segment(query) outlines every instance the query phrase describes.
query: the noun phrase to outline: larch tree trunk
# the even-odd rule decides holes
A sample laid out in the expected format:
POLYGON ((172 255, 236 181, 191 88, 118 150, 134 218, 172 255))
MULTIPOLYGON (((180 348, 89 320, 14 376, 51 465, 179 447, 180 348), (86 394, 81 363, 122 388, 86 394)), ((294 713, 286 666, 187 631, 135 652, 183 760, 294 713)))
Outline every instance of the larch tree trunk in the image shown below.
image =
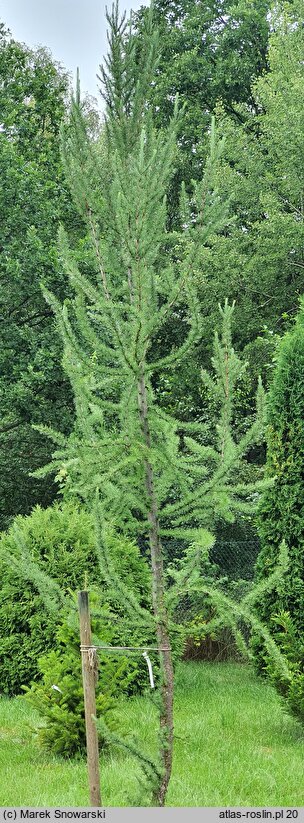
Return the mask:
MULTIPOLYGON (((149 538, 151 555, 152 579, 152 598, 161 671, 161 703, 160 716, 161 748, 160 752, 163 772, 162 779, 155 791, 153 798, 154 802, 160 806, 164 805, 172 768, 173 748, 173 675, 172 653, 169 634, 168 619, 164 594, 164 578, 163 559, 158 516, 158 506, 154 487, 153 468, 147 456, 144 463, 145 474, 145 484, 148 503, 149 538)), ((143 371, 138 383, 138 405, 142 432, 145 445, 148 453, 151 446, 146 380, 143 371)))

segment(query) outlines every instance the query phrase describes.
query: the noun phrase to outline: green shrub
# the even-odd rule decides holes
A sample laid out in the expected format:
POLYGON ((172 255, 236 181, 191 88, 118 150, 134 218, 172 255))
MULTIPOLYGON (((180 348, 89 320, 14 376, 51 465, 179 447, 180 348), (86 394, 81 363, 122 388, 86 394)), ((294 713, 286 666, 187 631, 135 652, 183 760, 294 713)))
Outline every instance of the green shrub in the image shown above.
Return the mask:
POLYGON ((288 612, 283 611, 276 615, 272 619, 274 637, 280 649, 285 656, 289 668, 290 676, 290 680, 283 680, 278 673, 272 660, 266 658, 265 665, 265 672, 280 694, 285 700, 290 713, 297 717, 304 724, 304 644, 297 634, 294 622, 288 612))
POLYGON ((293 673, 289 687, 287 695, 287 702, 290 712, 296 717, 304 724, 304 679, 303 662, 302 664, 302 671, 298 671, 293 673))
MULTIPOLYGON (((46 609, 44 601, 33 582, 24 579, 24 571, 11 562, 16 555, 16 547, 14 527, 18 528, 30 556, 38 566, 56 581, 64 592, 84 587, 84 580, 88 586, 100 586, 101 599, 109 603, 110 593, 106 591, 96 553, 94 529, 91 516, 82 508, 70 502, 53 506, 44 510, 37 506, 28 517, 17 517, 9 531, 1 535, 0 542, 0 692, 11 695, 19 693, 23 685, 29 685, 32 680, 41 676, 37 664, 38 658, 47 651, 56 647, 56 631, 58 623, 58 615, 49 613, 46 609)), ((129 589, 137 593, 140 604, 150 603, 150 572, 135 543, 112 535, 111 552, 114 565, 129 589)), ((119 645, 137 645, 128 641, 131 637, 141 645, 142 636, 139 627, 127 624, 124 618, 123 604, 116 604, 112 597, 111 603, 116 634, 113 642, 119 645)), ((141 688, 146 681, 145 661, 139 663, 137 683, 133 683, 133 688, 141 688)))
POLYGON ((294 327, 282 340, 278 354, 274 377, 269 394, 267 473, 275 477, 274 484, 262 497, 259 514, 259 530, 262 547, 256 563, 256 575, 258 582, 271 574, 277 562, 281 541, 285 538, 289 555, 289 570, 279 587, 268 593, 259 605, 259 617, 269 628, 285 655, 291 669, 291 678, 289 686, 277 676, 259 637, 254 637, 253 648, 258 672, 268 674, 286 699, 288 707, 303 720, 303 686, 304 652, 302 642, 304 619, 304 496, 303 492, 304 456, 304 304, 300 312, 294 327), (288 628, 279 628, 278 621, 283 615, 288 615, 288 628))
MULTIPOLYGON (((76 609, 66 612, 61 625, 56 634, 57 648, 40 657, 38 661, 38 668, 42 676, 42 682, 32 684, 31 688, 25 687, 25 698, 39 713, 42 722, 35 730, 38 740, 43 747, 65 757, 70 757, 85 750, 86 743, 83 693, 81 667, 81 656, 79 646, 79 629, 76 609)), ((96 686, 96 714, 104 720, 110 729, 115 728, 113 712, 116 695, 128 691, 132 682, 136 676, 136 667, 123 655, 117 661, 105 653, 99 658, 98 675, 96 686)), ((99 617, 94 616, 94 609, 91 615, 92 632, 102 635, 103 643, 111 645, 113 641, 113 631, 111 627, 111 612, 104 607, 99 617)), ((100 749, 105 745, 104 737, 100 734, 99 741, 100 749)), ((89 598, 97 604, 98 594, 89 598)))

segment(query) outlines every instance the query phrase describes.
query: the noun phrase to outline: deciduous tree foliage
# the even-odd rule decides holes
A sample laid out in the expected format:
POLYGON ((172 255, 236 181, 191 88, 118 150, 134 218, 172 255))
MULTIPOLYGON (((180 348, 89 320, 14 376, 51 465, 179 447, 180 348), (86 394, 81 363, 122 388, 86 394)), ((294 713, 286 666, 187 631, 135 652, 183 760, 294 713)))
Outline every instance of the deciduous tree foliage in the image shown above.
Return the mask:
POLYGON ((225 118, 223 124, 226 141, 225 156, 228 164, 223 164, 222 183, 231 193, 231 207, 237 215, 236 224, 230 228, 229 237, 222 239, 222 250, 219 244, 211 261, 211 268, 215 263, 215 254, 220 268, 226 253, 228 263, 223 272, 225 285, 229 278, 240 295, 240 324, 236 335, 242 347, 259 334, 265 323, 273 332, 282 332, 297 312, 299 295, 303 292, 303 172, 304 122, 302 92, 304 77, 303 55, 304 51, 303 16, 303 1, 279 5, 271 17, 272 29, 269 44, 269 72, 253 84, 256 113, 248 113, 247 122, 240 127, 225 118))
MULTIPOLYGON (((258 110, 252 89, 253 82, 267 67, 267 50, 269 30, 268 12, 270 3, 264 1, 257 3, 230 2, 194 3, 193 0, 178 3, 165 1, 154 3, 154 16, 160 31, 160 50, 155 79, 149 93, 153 106, 154 118, 158 128, 163 128, 173 108, 175 95, 179 94, 183 109, 178 131, 178 150, 175 175, 170 185, 168 197, 169 224, 177 230, 168 242, 178 255, 178 236, 180 228, 178 203, 181 179, 185 181, 188 192, 191 193, 191 180, 200 178, 207 151, 211 115, 221 100, 222 111, 232 118, 232 124, 246 122, 249 110, 252 114, 258 110)), ((205 333, 198 351, 198 360, 194 354, 186 370, 178 368, 170 380, 164 376, 159 392, 160 402, 187 418, 200 417, 204 402, 198 377, 197 361, 210 365, 212 335, 214 326, 218 323, 217 305, 225 293, 233 299, 240 296, 237 282, 245 261, 237 248, 226 243, 227 229, 218 236, 214 249, 214 238, 210 238, 205 248, 203 258, 197 268, 197 274, 205 333)), ((178 344, 175 331, 168 323, 162 333, 160 347, 169 340, 178 344)), ((143 8, 135 17, 137 32, 137 47, 140 53, 141 27, 147 11, 143 8)), ((237 324, 236 340, 245 343, 239 332, 243 325, 243 305, 237 324)), ((253 309, 250 299, 249 315, 253 309)), ((250 398, 252 411, 252 392, 250 398)))
MULTIPOLYGON (((285 331, 297 310, 299 296, 304 290, 303 245, 303 112, 302 91, 304 79, 303 58, 303 0, 278 6, 270 19, 271 27, 268 56, 268 71, 257 80, 252 79, 252 101, 234 104, 240 119, 230 115, 222 102, 217 107, 218 129, 224 140, 217 180, 218 190, 224 198, 229 196, 231 221, 217 236, 211 236, 202 251, 196 270, 197 285, 203 321, 202 343, 197 352, 199 360, 208 366, 211 353, 212 328, 218 323, 217 305, 224 295, 237 300, 235 336, 236 345, 249 361, 249 369, 243 384, 239 386, 239 418, 241 426, 252 410, 257 370, 261 371, 266 387, 271 377, 276 336, 285 331)), ((181 410, 187 419, 200 416, 204 401, 200 389, 194 356, 187 372, 181 370, 163 384, 163 402, 181 410)), ((178 254, 179 234, 177 230, 170 238, 172 249, 178 254)), ((174 340, 174 329, 167 328, 167 336, 174 340)))
POLYGON ((68 78, 65 72, 53 62, 48 52, 42 49, 35 52, 12 40, 2 25, 0 37, 0 72, 1 90, 0 115, 0 354, 0 528, 4 528, 14 514, 28 512, 37 501, 48 505, 54 498, 57 488, 50 482, 38 482, 28 476, 48 455, 45 442, 31 427, 32 422, 52 421, 57 425, 61 419, 67 432, 73 419, 71 395, 60 364, 60 346, 54 334, 50 314, 41 294, 41 280, 52 287, 63 298, 67 295, 65 282, 60 270, 56 245, 56 236, 59 219, 64 219, 79 232, 81 228, 64 181, 59 149, 59 126, 64 114, 68 91, 68 78))
MULTIPOLYGON (((158 128, 163 128, 172 114, 175 98, 178 93, 183 110, 178 129, 178 145, 177 168, 169 195, 169 219, 174 224, 178 218, 179 185, 182 179, 190 187, 192 177, 199 180, 208 149, 208 132, 210 125, 210 119, 218 101, 222 101, 225 111, 238 121, 244 119, 242 114, 235 104, 244 103, 255 110, 255 102, 252 90, 252 81, 267 68, 267 48, 269 29, 267 15, 269 8, 269 0, 213 0, 209 2, 189 0, 157 0, 153 5, 153 16, 160 33, 159 62, 149 95, 153 104, 154 118, 158 128)), ((142 8, 135 16, 137 31, 137 49, 141 48, 141 27, 148 9, 142 8)))

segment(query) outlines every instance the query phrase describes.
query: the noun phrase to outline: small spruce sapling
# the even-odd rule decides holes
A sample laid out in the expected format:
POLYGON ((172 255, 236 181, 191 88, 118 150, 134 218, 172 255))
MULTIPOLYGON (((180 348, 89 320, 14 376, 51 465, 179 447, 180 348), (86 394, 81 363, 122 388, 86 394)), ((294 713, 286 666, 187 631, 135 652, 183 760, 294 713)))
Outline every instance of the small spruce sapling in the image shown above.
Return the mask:
MULTIPOLYGON (((61 621, 56 633, 57 647, 39 658, 38 666, 41 677, 39 681, 33 682, 30 688, 24 687, 25 699, 39 714, 42 721, 35 727, 35 735, 41 746, 56 754, 66 757, 72 757, 85 751, 86 741, 84 709, 84 699, 81 674, 81 657, 79 653, 79 629, 77 615, 76 597, 66 599, 66 604, 61 615, 61 621)), ((96 686, 96 713, 103 718, 108 731, 115 729, 115 708, 117 695, 127 691, 134 676, 126 656, 120 655, 120 659, 114 660, 105 655, 99 658, 98 675, 96 686)), ((91 592, 91 624, 94 635, 102 635, 104 643, 112 643, 113 627, 110 610, 106 607, 101 611, 96 615, 94 606, 100 597, 99 593, 91 592)), ((99 733, 99 746, 100 750, 107 745, 107 736, 99 733)))

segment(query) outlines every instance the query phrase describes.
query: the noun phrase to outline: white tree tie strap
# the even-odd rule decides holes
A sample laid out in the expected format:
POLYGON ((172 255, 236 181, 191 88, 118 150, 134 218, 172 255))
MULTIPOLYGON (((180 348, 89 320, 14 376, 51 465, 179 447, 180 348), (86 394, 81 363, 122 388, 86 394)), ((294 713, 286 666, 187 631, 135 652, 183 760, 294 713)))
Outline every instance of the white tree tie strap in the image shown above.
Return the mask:
POLYGON ((90 665, 96 671, 97 667, 96 662, 96 650, 114 652, 121 652, 126 651, 130 653, 137 654, 141 653, 147 664, 149 675, 151 689, 155 688, 152 665, 150 658, 148 654, 148 650, 150 651, 165 652, 171 650, 167 647, 160 648, 156 647, 141 647, 119 646, 107 646, 98 644, 96 645, 81 645, 80 648, 81 653, 88 652, 90 665))
POLYGON ((154 689, 154 682, 152 666, 151 661, 146 651, 144 651, 142 656, 143 656, 147 663, 149 674, 151 689, 154 689))

